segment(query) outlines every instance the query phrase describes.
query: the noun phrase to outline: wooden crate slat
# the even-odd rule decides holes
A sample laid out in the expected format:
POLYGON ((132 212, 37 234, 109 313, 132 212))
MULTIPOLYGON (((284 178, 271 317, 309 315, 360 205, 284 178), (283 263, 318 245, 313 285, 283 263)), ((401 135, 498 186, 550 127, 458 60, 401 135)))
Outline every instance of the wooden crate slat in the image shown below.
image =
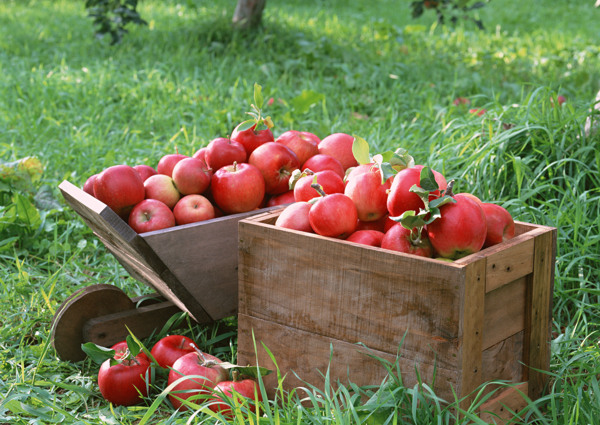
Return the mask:
POLYGON ((527 288, 527 278, 523 277, 503 286, 493 291, 485 293, 485 308, 483 332, 483 341, 482 346, 484 350, 525 329, 526 296, 527 288), (505 320, 506 317, 510 317, 510 320, 505 320))

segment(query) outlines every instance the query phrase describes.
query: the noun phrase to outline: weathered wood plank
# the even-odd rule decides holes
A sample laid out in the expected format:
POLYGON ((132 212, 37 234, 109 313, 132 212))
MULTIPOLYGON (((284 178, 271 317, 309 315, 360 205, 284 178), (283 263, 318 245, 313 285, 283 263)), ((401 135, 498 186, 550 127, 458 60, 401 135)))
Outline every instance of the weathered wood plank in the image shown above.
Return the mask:
POLYGON ((518 412, 527 406, 527 402, 523 395, 528 395, 528 383, 526 382, 506 389, 480 406, 480 418, 489 424, 499 424, 513 423, 514 416, 512 412, 518 412))
POLYGON ((483 332, 483 341, 482 346, 484 350, 525 329, 526 295, 527 278, 523 277, 492 291, 485 294, 485 308, 483 332))

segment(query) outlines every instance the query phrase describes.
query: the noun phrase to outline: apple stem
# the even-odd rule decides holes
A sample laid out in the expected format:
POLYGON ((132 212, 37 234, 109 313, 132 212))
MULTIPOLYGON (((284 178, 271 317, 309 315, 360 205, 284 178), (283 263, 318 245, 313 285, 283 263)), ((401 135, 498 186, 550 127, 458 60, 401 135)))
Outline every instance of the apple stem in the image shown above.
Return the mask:
POLYGON ((444 196, 448 196, 452 197, 454 196, 453 189, 455 182, 455 181, 453 178, 448 184, 446 189, 444 192, 444 196))
POLYGON ((234 161, 232 165, 233 165, 233 171, 236 172, 237 170, 237 161, 234 161))
POLYGON ((232 380, 235 382, 239 381, 240 374, 239 371, 234 369, 231 373, 232 377, 232 380))
POLYGON ((412 229, 410 235, 411 243, 416 246, 420 246, 422 243, 421 234, 422 236, 423 226, 419 226, 412 229))
POLYGON ((324 196, 325 198, 326 194, 323 189, 321 185, 317 183, 313 183, 312 185, 311 183, 311 187, 317 191, 323 198, 324 196))

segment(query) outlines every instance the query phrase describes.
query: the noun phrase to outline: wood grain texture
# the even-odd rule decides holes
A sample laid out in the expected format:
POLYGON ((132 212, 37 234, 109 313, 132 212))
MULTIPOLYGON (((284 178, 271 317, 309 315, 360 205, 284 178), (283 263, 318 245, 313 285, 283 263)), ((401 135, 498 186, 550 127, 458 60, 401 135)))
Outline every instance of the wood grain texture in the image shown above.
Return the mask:
POLYGON ((459 301, 461 318, 459 332, 459 339, 461 343, 459 354, 460 379, 458 393, 467 397, 461 402, 461 406, 470 406, 474 391, 483 383, 482 370, 482 349, 485 303, 486 273, 486 263, 485 258, 468 265, 464 282, 461 286, 461 295, 459 301))
POLYGON ((514 417, 513 412, 518 412, 527 406, 527 402, 524 396, 528 395, 528 383, 526 382, 505 389, 492 398, 487 401, 480 406, 480 418, 489 424, 503 425, 510 423, 514 423, 514 417))
POLYGON ((354 244, 267 225, 249 224, 242 221, 240 227, 239 294, 239 312, 320 335, 332 337, 353 343, 361 342, 374 349, 389 352, 394 351, 403 337, 402 356, 413 360, 432 362, 434 352, 441 367, 450 368, 455 366, 459 342, 458 338, 460 285, 464 270, 436 260, 427 261, 413 256, 354 244))
POLYGON ((523 277, 492 291, 485 294, 485 307, 482 348, 486 349, 525 329, 526 298, 527 294, 527 278, 523 277))
POLYGON ((534 399, 538 398, 543 394, 549 375, 543 372, 549 370, 550 364, 551 319, 552 311, 552 297, 554 281, 554 268, 556 253, 556 228, 536 236, 534 250, 534 269, 529 282, 527 300, 529 313, 526 319, 526 324, 529 331, 526 335, 528 337, 525 361, 528 367, 529 396, 534 399))
MULTIPOLYGON (((524 381, 523 369, 524 369, 522 357, 523 353, 524 331, 521 331, 482 351, 482 374, 483 382, 498 381, 498 380, 519 383, 524 381)), ((495 386, 491 386, 487 389, 486 393, 490 390, 495 388, 495 386)))
MULTIPOLYGON (((428 383, 435 389, 438 396, 449 400, 453 399, 451 387, 456 387, 456 371, 444 369, 430 363, 420 363, 413 360, 343 341, 245 315, 238 314, 238 354, 237 363, 243 365, 259 365, 275 371, 276 367, 266 350, 272 353, 277 362, 277 366, 285 378, 283 385, 284 389, 306 388, 310 385, 323 389, 325 381, 324 375, 329 371, 329 378, 335 389, 338 382, 345 384, 351 382, 357 385, 380 385, 388 373, 381 361, 393 365, 394 375, 400 375, 405 386, 412 387, 418 383, 416 371, 419 372, 422 382, 428 383), (256 334, 256 340, 252 339, 253 330, 256 334), (256 342, 257 351, 253 351, 256 342)), ((277 384, 277 372, 264 377, 265 387, 272 398, 277 384)))

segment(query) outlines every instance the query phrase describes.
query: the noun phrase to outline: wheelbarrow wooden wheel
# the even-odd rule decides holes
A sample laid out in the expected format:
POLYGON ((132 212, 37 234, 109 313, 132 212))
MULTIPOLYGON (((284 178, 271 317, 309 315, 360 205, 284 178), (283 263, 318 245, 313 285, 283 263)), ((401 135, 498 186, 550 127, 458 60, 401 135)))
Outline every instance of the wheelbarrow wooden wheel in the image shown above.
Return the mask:
POLYGON ((62 360, 75 361, 84 360, 86 355, 80 347, 84 342, 84 327, 89 320, 98 317, 134 309, 136 304, 120 289, 110 284, 96 284, 79 290, 66 299, 57 310, 52 320, 52 343, 58 355, 62 360))

